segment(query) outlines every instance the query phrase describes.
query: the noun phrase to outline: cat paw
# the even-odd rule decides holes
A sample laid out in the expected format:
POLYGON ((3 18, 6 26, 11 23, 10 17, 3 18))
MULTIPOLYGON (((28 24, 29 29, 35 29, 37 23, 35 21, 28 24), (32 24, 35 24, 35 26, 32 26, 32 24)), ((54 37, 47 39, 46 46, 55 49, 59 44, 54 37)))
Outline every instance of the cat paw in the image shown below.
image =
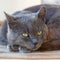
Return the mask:
POLYGON ((8 48, 10 52, 19 52, 18 46, 12 45, 14 46, 9 45, 8 48))

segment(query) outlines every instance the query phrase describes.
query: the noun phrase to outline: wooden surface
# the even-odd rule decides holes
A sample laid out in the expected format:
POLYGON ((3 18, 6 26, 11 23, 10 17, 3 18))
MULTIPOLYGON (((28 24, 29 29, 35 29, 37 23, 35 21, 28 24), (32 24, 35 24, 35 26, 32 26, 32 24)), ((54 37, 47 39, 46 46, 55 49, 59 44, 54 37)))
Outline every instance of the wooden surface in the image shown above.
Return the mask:
POLYGON ((60 51, 52 51, 50 52, 46 52, 34 53, 21 54, 19 53, 14 53, 8 52, 10 53, 6 52, 8 53, 0 53, 0 59, 7 59, 20 60, 34 60, 32 59, 37 60, 60 60, 60 51))

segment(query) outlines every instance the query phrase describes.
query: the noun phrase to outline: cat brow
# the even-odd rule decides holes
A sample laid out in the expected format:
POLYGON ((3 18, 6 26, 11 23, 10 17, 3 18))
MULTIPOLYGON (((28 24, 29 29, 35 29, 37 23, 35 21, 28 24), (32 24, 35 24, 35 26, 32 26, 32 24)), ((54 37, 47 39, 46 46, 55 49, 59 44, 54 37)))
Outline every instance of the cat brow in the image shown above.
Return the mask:
POLYGON ((29 30, 27 25, 26 24, 25 22, 24 24, 25 28, 29 34, 29 30))

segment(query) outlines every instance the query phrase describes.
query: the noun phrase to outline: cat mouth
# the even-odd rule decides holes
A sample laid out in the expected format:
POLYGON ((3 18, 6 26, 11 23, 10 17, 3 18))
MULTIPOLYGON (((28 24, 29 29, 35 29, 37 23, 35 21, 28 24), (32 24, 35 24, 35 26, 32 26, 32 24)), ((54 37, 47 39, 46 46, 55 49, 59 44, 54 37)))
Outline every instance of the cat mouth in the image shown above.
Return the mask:
POLYGON ((36 51, 37 50, 41 47, 42 43, 41 41, 40 43, 39 43, 35 46, 32 48, 26 48, 32 51, 36 51))
POLYGON ((38 46, 33 47, 35 48, 27 48, 27 50, 34 51, 38 50, 41 46, 36 47, 38 46))
POLYGON ((41 43, 39 46, 39 44, 35 46, 32 50, 34 51, 38 50, 41 46, 41 43))

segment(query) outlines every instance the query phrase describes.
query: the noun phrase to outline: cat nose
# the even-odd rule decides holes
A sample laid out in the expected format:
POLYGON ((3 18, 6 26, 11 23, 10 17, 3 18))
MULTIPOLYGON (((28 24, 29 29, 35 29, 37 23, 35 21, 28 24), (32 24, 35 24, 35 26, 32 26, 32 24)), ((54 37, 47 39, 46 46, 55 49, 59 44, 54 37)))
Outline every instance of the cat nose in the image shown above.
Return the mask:
POLYGON ((37 42, 35 42, 34 45, 37 45, 37 42))
POLYGON ((33 44, 36 45, 38 44, 36 43, 38 43, 36 39, 33 39, 33 44))

